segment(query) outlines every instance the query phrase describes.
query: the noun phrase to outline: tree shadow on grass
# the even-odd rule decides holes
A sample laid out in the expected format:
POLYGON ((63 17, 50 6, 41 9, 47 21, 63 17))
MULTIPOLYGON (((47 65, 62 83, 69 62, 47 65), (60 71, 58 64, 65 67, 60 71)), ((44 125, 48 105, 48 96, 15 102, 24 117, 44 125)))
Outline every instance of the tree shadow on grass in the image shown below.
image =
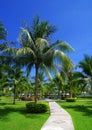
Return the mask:
POLYGON ((75 111, 82 112, 83 114, 83 116, 87 116, 92 117, 92 106, 86 105, 87 106, 83 105, 76 105, 72 106, 64 106, 64 108, 68 109, 66 108, 71 109, 73 109, 75 111))
POLYGON ((14 108, 14 105, 13 107, 11 106, 7 106, 4 102, 2 105, 4 106, 0 108, 0 120, 9 120, 9 114, 11 114, 15 112, 18 113, 22 114, 26 113, 26 110, 25 109, 21 107, 22 108, 14 108))
POLYGON ((0 120, 5 120, 3 121, 7 120, 5 121, 9 120, 9 114, 11 114, 15 112, 25 116, 26 118, 30 118, 33 119, 38 118, 42 116, 42 114, 34 114, 28 113, 25 106, 23 107, 24 106, 20 107, 17 107, 11 103, 0 103, 0 106, 3 106, 1 107, 0 108, 0 120))
POLYGON ((1 101, 0 106, 9 105, 13 105, 13 103, 8 103, 2 102, 1 101))

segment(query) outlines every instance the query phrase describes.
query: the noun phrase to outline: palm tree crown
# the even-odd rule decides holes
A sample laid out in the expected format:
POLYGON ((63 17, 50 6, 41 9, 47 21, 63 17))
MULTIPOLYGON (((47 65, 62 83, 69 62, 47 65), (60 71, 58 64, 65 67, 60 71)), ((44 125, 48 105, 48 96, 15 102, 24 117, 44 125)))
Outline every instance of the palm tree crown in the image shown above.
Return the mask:
POLYGON ((82 68, 83 72, 88 76, 92 78, 92 56, 85 55, 84 58, 84 60, 79 63, 79 67, 82 68))

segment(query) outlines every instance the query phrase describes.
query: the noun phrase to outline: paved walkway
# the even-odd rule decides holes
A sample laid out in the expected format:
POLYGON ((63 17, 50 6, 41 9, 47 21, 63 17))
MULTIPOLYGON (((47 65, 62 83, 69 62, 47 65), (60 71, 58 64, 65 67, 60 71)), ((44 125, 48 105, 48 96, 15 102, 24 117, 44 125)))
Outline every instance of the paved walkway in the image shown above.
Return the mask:
POLYGON ((53 101, 49 101, 50 109, 50 111, 51 115, 41 129, 42 130, 74 130, 73 124, 70 116, 68 113, 55 102, 53 101))

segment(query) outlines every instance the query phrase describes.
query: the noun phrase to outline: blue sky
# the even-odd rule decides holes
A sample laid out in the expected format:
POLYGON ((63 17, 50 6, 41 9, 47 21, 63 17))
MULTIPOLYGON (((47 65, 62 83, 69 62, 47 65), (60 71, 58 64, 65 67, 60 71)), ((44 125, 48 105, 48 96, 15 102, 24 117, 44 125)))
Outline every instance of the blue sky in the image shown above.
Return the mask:
POLYGON ((75 52, 70 55, 69 55, 75 65, 80 61, 83 59, 84 54, 91 55, 92 55, 92 0, 0 0, 0 20, 1 20, 8 31, 8 40, 11 41, 17 41, 20 29, 22 26, 22 20, 28 21, 27 22, 29 25, 30 23, 30 22, 34 17, 38 13, 42 20, 48 20, 52 25, 56 25, 58 29, 54 36, 53 37, 54 40, 60 40, 68 42, 75 50, 75 52))

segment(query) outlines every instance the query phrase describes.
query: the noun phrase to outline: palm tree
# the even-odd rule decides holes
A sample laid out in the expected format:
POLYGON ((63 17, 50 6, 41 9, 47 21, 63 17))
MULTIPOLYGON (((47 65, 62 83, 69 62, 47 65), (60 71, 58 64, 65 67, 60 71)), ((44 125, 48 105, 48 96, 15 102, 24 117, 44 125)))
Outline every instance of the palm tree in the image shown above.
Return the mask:
POLYGON ((72 98, 72 91, 71 86, 72 76, 72 72, 74 68, 73 64, 70 58, 66 59, 68 58, 63 58, 62 63, 62 64, 63 65, 59 66, 60 70, 60 75, 62 78, 63 85, 62 83, 63 88, 65 91, 68 90, 72 98))
MULTIPOLYGON (((52 43, 50 39, 50 35, 54 33, 56 31, 56 27, 49 24, 48 21, 41 21, 39 17, 36 17, 33 21, 31 28, 26 24, 21 30, 20 35, 21 48, 18 48, 16 52, 17 56, 20 57, 20 62, 25 65, 27 66, 27 72, 30 73, 30 71, 32 68, 33 66, 35 69, 35 88, 34 92, 35 98, 35 103, 37 102, 38 92, 38 76, 41 68, 41 72, 43 69, 48 74, 50 79, 52 80, 52 78, 49 72, 49 70, 54 70, 56 65, 55 64, 56 62, 61 63, 62 59, 67 58, 69 58, 65 55, 64 51, 65 51, 69 52, 73 50, 71 46, 70 46, 65 42, 63 42, 59 40, 53 43, 52 43)), ((14 50, 15 52, 15 49, 14 50)))
POLYGON ((14 96, 13 100, 13 104, 15 104, 15 101, 17 92, 15 91, 17 91, 17 87, 18 85, 21 81, 22 73, 23 73, 20 69, 19 67, 13 66, 10 68, 9 67, 8 76, 8 81, 11 86, 13 86, 13 92, 14 96))
POLYGON ((9 84, 7 78, 8 78, 6 73, 6 69, 4 68, 7 68, 3 65, 4 66, 0 65, 0 89, 2 94, 5 87, 9 86, 9 84))
MULTIPOLYGON (((0 83, 1 83, 0 87, 3 86, 4 86, 5 82, 7 85, 7 78, 5 77, 7 77, 5 73, 6 68, 5 61, 5 57, 2 53, 2 50, 6 48, 7 44, 5 41, 7 36, 7 32, 2 22, 0 20, 0 83), (3 84, 3 82, 4 82, 4 83, 3 84)), ((2 88, 3 90, 3 87, 2 88)))
MULTIPOLYGON (((0 42, 1 40, 0 47, 0 52, 6 47, 7 43, 5 41, 7 36, 7 32, 2 22, 0 20, 0 42), (3 43, 1 42, 4 41, 3 43)), ((1 54, 0 53, 0 55, 1 55, 1 54)))
POLYGON ((82 70, 85 75, 89 77, 92 77, 92 56, 85 55, 84 58, 84 60, 80 62, 79 63, 79 67, 83 69, 82 70))
POLYGON ((3 24, 0 20, 0 40, 6 40, 7 32, 3 25, 3 24))
POLYGON ((51 43, 50 40, 50 35, 56 31, 56 30, 55 26, 51 26, 47 21, 41 22, 39 17, 37 17, 33 20, 33 24, 31 29, 28 27, 26 27, 22 28, 20 35, 20 39, 22 47, 22 48, 19 49, 17 53, 19 55, 23 58, 25 58, 28 70, 30 70, 33 65, 35 68, 35 102, 37 102, 38 92, 38 79, 39 69, 45 69, 45 70, 49 75, 50 79, 52 77, 48 71, 49 67, 51 69, 55 68, 55 61, 61 61, 64 57, 67 58, 67 57, 63 51, 69 51, 73 50, 69 45, 64 42, 58 41, 54 43, 51 43))
POLYGON ((64 92, 63 91, 63 78, 60 73, 58 73, 53 80, 54 84, 58 90, 58 98, 61 98, 60 91, 64 92))
POLYGON ((88 79, 91 85, 91 91, 92 89, 92 56, 84 55, 84 60, 80 62, 79 61, 79 66, 82 70, 85 75, 88 79))
POLYGON ((73 71, 69 74, 71 75, 70 80, 71 78, 70 85, 71 97, 76 95, 76 93, 78 93, 84 91, 85 88, 87 84, 87 79, 84 74, 80 73, 82 72, 73 71))

